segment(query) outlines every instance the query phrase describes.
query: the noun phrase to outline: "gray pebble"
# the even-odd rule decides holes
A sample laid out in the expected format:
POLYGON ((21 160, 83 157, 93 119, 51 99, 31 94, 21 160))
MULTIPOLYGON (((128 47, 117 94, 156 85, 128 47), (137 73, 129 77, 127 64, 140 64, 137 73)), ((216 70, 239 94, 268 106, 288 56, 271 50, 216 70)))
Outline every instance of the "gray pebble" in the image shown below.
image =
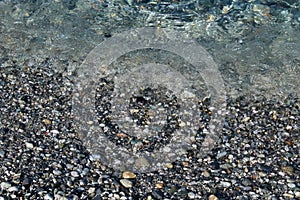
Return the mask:
POLYGON ((226 151, 218 153, 216 157, 217 157, 217 159, 221 158, 227 155, 227 152, 226 151))
POLYGON ((5 155, 5 151, 4 150, 0 150, 0 156, 2 159, 5 155))

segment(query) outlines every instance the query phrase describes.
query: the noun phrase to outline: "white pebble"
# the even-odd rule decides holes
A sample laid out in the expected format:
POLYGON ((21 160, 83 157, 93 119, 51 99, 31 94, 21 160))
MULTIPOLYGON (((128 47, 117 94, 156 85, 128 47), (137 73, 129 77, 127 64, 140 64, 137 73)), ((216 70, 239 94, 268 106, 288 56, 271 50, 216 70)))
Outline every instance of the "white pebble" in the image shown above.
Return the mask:
POLYGON ((72 171, 71 174, 73 177, 79 177, 79 173, 76 171, 72 171))
POLYGON ((3 182, 0 184, 1 190, 5 190, 11 187, 11 184, 6 182, 3 182))
POLYGON ((30 143, 26 142, 25 144, 26 148, 31 149, 34 147, 32 143, 30 143))
POLYGON ((132 182, 126 179, 121 179, 120 182, 123 186, 127 188, 131 188, 132 186, 132 182))
POLYGON ((223 181, 219 183, 224 187, 226 187, 226 188, 231 186, 231 184, 232 183, 223 181))
POLYGON ((8 192, 17 192, 18 190, 19 189, 15 186, 11 186, 13 187, 8 188, 8 192))
POLYGON ((192 192, 190 192, 189 191, 188 196, 190 199, 194 199, 195 198, 195 194, 192 192))

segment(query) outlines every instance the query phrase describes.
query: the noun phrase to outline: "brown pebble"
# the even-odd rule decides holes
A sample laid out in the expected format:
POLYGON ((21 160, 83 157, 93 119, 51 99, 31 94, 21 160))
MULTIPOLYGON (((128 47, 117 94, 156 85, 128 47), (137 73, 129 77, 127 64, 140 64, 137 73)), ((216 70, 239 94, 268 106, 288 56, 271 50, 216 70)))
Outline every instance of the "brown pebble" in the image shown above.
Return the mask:
POLYGON ((122 138, 129 137, 125 134, 120 132, 121 133, 117 133, 116 136, 120 138, 122 138))
POLYGON ((43 122, 44 124, 49 125, 51 124, 51 120, 47 119, 44 119, 43 122))
POLYGON ((289 175, 293 175, 294 173, 294 168, 290 166, 284 166, 280 168, 282 169, 281 170, 287 174, 289 175))
POLYGON ((165 166, 170 169, 173 168, 173 164, 169 163, 168 162, 165 166))
POLYGON ((132 172, 128 171, 124 171, 122 174, 122 178, 131 179, 132 178, 136 178, 136 174, 135 174, 132 172))
POLYGON ((182 162, 182 163, 184 167, 188 167, 189 163, 185 161, 182 162))
POLYGON ((208 199, 209 200, 218 200, 218 198, 214 195, 210 195, 208 199))
POLYGON ((163 183, 156 183, 155 186, 156 188, 161 189, 163 188, 163 183))

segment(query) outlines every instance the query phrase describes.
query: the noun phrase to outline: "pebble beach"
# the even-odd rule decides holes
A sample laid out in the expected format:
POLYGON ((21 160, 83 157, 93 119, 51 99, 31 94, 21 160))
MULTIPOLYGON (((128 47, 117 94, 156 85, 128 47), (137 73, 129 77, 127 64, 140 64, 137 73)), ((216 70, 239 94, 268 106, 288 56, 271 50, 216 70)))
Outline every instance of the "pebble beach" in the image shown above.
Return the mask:
MULTIPOLYGON (((95 1, 67 0, 43 1, 8 1, 0 1, 0 175, 0 200, 13 199, 75 200, 84 199, 98 200, 105 199, 113 200, 196 199, 218 200, 236 199, 243 200, 258 199, 279 200, 300 198, 300 49, 299 36, 300 20, 299 3, 295 1, 204 1, 95 1), (210 152, 205 155, 201 153, 202 143, 205 137, 205 128, 199 129, 191 145, 181 156, 157 170, 141 173, 129 169, 121 170, 108 166, 92 156, 90 151, 79 136, 78 130, 73 126, 72 101, 74 79, 78 78, 77 70, 91 50, 101 42, 125 30, 138 27, 153 27, 174 29, 188 35, 204 47, 212 56, 222 76, 226 90, 226 111, 222 129, 210 152)), ((132 116, 140 126, 150 123, 151 116, 156 114, 150 112, 151 104, 159 104, 158 109, 162 114, 167 113, 168 124, 164 135, 158 139, 150 138, 139 143, 143 151, 158 148, 169 143, 174 130, 186 125, 177 121, 173 114, 181 106, 167 89, 158 87, 153 89, 140 89, 140 95, 144 98, 132 98, 129 105, 132 116)), ((100 80, 95 105, 100 122, 109 127, 111 123, 104 113, 110 111, 108 105, 103 103, 112 85, 101 86, 104 80, 100 80)), ((133 150, 138 141, 136 137, 111 131, 107 137, 119 145, 133 150)), ((210 92, 203 88, 203 98, 198 102, 203 126, 210 121, 212 108, 205 97, 210 92)), ((155 52, 147 57, 135 58, 136 62, 151 58, 157 62, 163 59, 171 59, 159 51, 159 57, 155 52)), ((126 57, 114 66, 129 62, 126 57)), ((171 63, 178 60, 172 59, 171 63)))

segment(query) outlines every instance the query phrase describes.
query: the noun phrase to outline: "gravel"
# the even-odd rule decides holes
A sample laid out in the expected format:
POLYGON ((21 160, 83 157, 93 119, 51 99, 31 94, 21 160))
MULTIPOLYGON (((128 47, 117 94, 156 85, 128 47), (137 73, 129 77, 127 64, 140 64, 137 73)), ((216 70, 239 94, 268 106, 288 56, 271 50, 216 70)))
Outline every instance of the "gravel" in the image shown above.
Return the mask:
POLYGON ((123 172, 108 168, 97 161, 89 158, 89 154, 76 136, 76 132, 72 129, 70 111, 71 84, 63 74, 46 68, 25 68, 17 70, 16 66, 1 68, 1 80, 5 83, 1 85, 1 126, 0 133, 1 169, 1 185, 0 196, 4 198, 51 199, 91 199, 95 198, 106 199, 175 199, 229 199, 233 197, 237 199, 257 199, 261 197, 269 197, 273 199, 295 198, 299 197, 300 186, 299 182, 300 166, 299 151, 300 103, 298 98, 290 96, 283 100, 274 98, 268 99, 263 96, 245 95, 235 99, 228 100, 226 121, 220 138, 212 152, 204 157, 200 155, 198 149, 202 143, 196 141, 188 153, 162 169, 154 172, 138 174, 128 171, 123 172))

